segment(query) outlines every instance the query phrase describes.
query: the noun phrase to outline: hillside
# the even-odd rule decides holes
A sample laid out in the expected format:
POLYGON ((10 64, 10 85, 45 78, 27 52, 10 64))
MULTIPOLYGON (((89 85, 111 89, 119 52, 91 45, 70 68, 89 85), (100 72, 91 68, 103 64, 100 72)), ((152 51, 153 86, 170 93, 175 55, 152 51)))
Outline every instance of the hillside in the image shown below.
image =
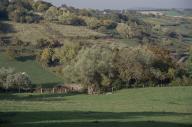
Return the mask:
MULTIPOLYGON (((120 10, 106 9, 78 8, 66 5, 67 1, 57 1, 59 6, 54 5, 53 1, 49 3, 48 0, 0 0, 0 127, 192 127, 192 13, 192 9, 158 9, 157 1, 155 2, 151 0, 150 4, 155 7, 146 8, 124 9, 120 10)), ((106 2, 106 5, 102 5, 105 1, 97 1, 101 7, 106 6, 110 8, 110 4, 114 4, 114 1, 106 2)), ((135 2, 140 6, 147 3, 147 1, 135 2)), ((115 1, 123 6, 125 1, 115 1)), ((163 1, 161 6, 168 7, 163 1)), ((131 0, 125 6, 131 6, 131 0)), ((85 6, 89 4, 87 0, 81 0, 86 2, 85 6)), ((88 1, 93 5, 94 1, 88 1)), ((82 4, 79 0, 77 4, 82 4)), ((184 0, 179 0, 185 4, 184 0)))
POLYGON ((0 67, 12 67, 15 71, 19 71, 28 73, 31 77, 32 83, 38 87, 51 87, 58 84, 63 82, 63 80, 57 76, 52 72, 43 68, 40 64, 37 63, 33 57, 27 57, 19 60, 9 59, 4 53, 0 52, 0 67))
POLYGON ((186 86, 191 85, 191 81, 192 71, 191 66, 192 61, 191 30, 192 23, 189 15, 190 10, 177 10, 171 9, 165 10, 165 14, 159 15, 156 13, 150 13, 145 14, 139 13, 139 10, 106 10, 80 9, 64 5, 60 7, 55 6, 50 3, 44 1, 22 0, 0 1, 0 35, 1 67, 2 75, 0 85, 1 90, 12 89, 30 89, 31 82, 38 86, 48 87, 52 87, 62 82, 62 84, 79 84, 83 86, 87 93, 92 94, 99 94, 104 92, 126 88, 157 86, 177 86, 181 85, 186 86), (11 72, 2 67, 9 67, 16 68, 16 72, 11 72), (184 15, 181 17, 175 17, 172 12, 178 13, 184 15), (21 82, 19 76, 28 81, 21 82), (22 71, 27 72, 24 78, 23 78, 22 71), (34 67, 32 70, 27 65, 34 67), (23 82, 24 86, 20 86, 23 82), (13 59, 10 62, 9 58, 13 59))
POLYGON ((7 27, 2 29, 6 29, 7 30, 2 32, 4 33, 0 35, 3 37, 9 37, 13 39, 16 38, 23 41, 30 42, 33 44, 36 44, 37 40, 44 39, 51 40, 55 39, 60 41, 62 42, 66 39, 74 38, 85 39, 94 38, 98 37, 97 38, 105 36, 105 35, 88 29, 84 27, 71 26, 67 25, 61 25, 47 22, 47 23, 45 22, 37 24, 27 24, 11 22, 2 22, 4 27, 7 27))

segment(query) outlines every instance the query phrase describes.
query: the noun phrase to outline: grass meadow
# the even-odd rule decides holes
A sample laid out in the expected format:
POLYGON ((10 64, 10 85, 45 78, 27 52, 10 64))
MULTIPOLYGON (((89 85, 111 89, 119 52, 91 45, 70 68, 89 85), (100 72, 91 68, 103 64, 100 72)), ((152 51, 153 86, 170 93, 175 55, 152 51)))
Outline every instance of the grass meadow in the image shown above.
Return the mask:
POLYGON ((165 88, 153 88, 129 89, 118 91, 113 94, 105 95, 96 95, 94 96, 82 94, 23 94, 0 94, 0 117, 1 127, 60 127, 128 127, 170 127, 188 127, 192 126, 192 107, 191 109, 192 101, 192 87, 169 87, 165 88))
POLYGON ((57 76, 47 69, 44 69, 41 65, 37 63, 35 59, 31 58, 26 58, 22 60, 11 59, 4 54, 5 53, 0 52, 0 67, 10 67, 14 69, 15 71, 22 72, 27 72, 30 76, 33 84, 35 84, 44 87, 51 87, 55 85, 56 84, 64 82, 62 80, 62 79, 57 76))
POLYGON ((37 40, 41 39, 45 39, 49 40, 52 39, 56 39, 62 42, 67 38, 79 38, 102 37, 106 35, 94 31, 86 28, 87 27, 80 27, 74 26, 62 25, 51 23, 29 24, 15 23, 16 22, 5 21, 7 22, 3 22, 6 27, 6 31, 4 31, 4 36, 8 36, 14 37, 23 41, 30 42, 33 44, 36 44, 37 40))

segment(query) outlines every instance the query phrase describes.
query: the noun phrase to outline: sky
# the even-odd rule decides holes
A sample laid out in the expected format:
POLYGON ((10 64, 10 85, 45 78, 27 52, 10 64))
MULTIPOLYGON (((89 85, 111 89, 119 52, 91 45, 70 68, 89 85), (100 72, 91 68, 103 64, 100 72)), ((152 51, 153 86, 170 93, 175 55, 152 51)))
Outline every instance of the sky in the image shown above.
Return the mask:
POLYGON ((59 6, 63 4, 70 5, 68 6, 73 6, 79 8, 85 8, 102 9, 125 9, 142 8, 192 8, 192 0, 44 0, 50 2, 57 6, 59 6))

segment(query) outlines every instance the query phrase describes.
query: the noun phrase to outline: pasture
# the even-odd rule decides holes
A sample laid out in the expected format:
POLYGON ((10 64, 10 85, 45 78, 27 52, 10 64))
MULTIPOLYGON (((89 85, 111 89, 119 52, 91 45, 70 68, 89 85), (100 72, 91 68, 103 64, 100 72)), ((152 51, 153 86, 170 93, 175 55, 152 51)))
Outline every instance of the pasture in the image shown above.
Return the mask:
POLYGON ((0 117, 1 127, 60 127, 86 127, 84 126, 93 127, 145 127, 165 127, 190 127, 192 124, 192 107, 191 109, 192 101, 192 87, 167 87, 165 88, 159 88, 129 89, 118 91, 113 94, 105 95, 96 95, 94 96, 82 94, 51 94, 0 94, 0 117))
POLYGON ((59 83, 61 83, 63 82, 62 79, 57 76, 52 72, 47 69, 44 69, 41 65, 37 63, 35 59, 31 57, 27 57, 22 59, 17 60, 15 59, 9 59, 4 53, 0 52, 0 67, 10 67, 14 69, 15 71, 22 72, 27 72, 30 76, 33 84, 36 84, 37 86, 46 87, 51 87, 59 83))
POLYGON ((56 39, 62 42, 67 38, 87 38, 102 37, 106 35, 94 31, 86 28, 87 27, 79 26, 80 27, 76 26, 62 25, 51 23, 45 22, 37 24, 34 23, 30 24, 17 23, 9 21, 4 21, 3 23, 4 27, 5 27, 2 35, 5 36, 19 39, 23 41, 30 42, 33 44, 36 44, 37 40, 42 39, 48 39, 46 40, 56 39))

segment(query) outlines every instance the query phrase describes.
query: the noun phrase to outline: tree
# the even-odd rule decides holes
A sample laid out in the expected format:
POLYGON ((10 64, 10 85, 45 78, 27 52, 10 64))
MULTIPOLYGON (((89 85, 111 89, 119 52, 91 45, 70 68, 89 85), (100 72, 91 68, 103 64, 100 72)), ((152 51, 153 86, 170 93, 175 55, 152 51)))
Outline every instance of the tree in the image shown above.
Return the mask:
POLYGON ((39 60, 42 64, 44 66, 51 66, 54 61, 54 59, 53 58, 55 57, 53 57, 54 53, 53 49, 49 48, 46 48, 40 53, 39 60))
POLYGON ((26 47, 30 45, 30 42, 23 41, 17 38, 14 38, 13 42, 10 44, 13 46, 26 47))
POLYGON ((168 32, 168 36, 172 38, 181 39, 182 37, 182 35, 181 34, 174 31, 173 31, 169 33, 168 32))
POLYGON ((52 5, 53 4, 43 1, 38 1, 33 4, 33 9, 37 11, 38 12, 44 12, 48 10, 52 5))
POLYGON ((81 26, 86 26, 86 23, 85 22, 82 18, 75 16, 73 17, 72 17, 64 21, 64 24, 68 25, 81 26))
POLYGON ((15 8, 9 7, 9 19, 15 22, 26 23, 36 23, 40 21, 41 19, 41 17, 40 16, 36 14, 31 11, 30 11, 23 7, 19 7, 15 8))
POLYGON ((116 28, 117 32, 123 37, 128 38, 132 38, 134 35, 133 31, 131 27, 132 26, 129 26, 123 23, 119 23, 116 28))
POLYGON ((74 61, 70 64, 64 67, 63 72, 64 70, 64 75, 65 79, 69 80, 73 82, 80 82, 85 85, 88 89, 90 89, 89 93, 99 92, 103 84, 103 86, 110 85, 109 81, 110 77, 109 74, 112 69, 112 53, 110 49, 105 48, 91 47, 93 48, 89 48, 81 50, 78 54, 75 61, 74 61), (106 81, 108 80, 109 82, 106 81))
POLYGON ((10 75, 8 75, 6 80, 6 84, 12 88, 18 89, 20 93, 21 88, 22 89, 26 89, 31 88, 31 85, 32 83, 30 79, 29 75, 24 72, 22 73, 17 73, 10 75))
POLYGON ((115 68, 117 69, 119 73, 119 77, 129 86, 136 85, 141 85, 139 84, 144 83, 147 85, 146 83, 150 81, 151 81, 158 84, 166 84, 173 80, 176 74, 175 72, 175 68, 174 64, 170 62, 170 56, 163 51, 165 49, 160 49, 160 47, 155 49, 155 47, 152 49, 147 46, 138 46, 134 48, 124 48, 118 51, 115 56, 114 63, 115 68))
POLYGON ((0 67, 0 87, 6 89, 15 88, 13 89, 18 89, 20 93, 20 89, 27 89, 32 87, 31 83, 32 83, 28 74, 24 72, 22 74, 21 72, 15 73, 14 69, 10 68, 6 68, 2 67, 1 69, 0 67))
POLYGON ((101 26, 107 27, 105 28, 107 29, 115 29, 117 27, 117 23, 116 23, 111 20, 101 20, 100 23, 101 21, 101 26))
POLYGON ((154 78, 154 81, 156 81, 156 83, 161 84, 167 84, 171 82, 171 81, 175 79, 177 72, 176 74, 176 70, 180 70, 180 67, 174 63, 172 59, 169 51, 162 47, 158 46, 148 46, 148 49, 154 54, 155 58, 155 60, 153 61, 151 70, 154 70, 152 71, 151 72, 154 78))
POLYGON ((17 9, 10 12, 9 13, 9 19, 15 22, 21 22, 21 23, 25 22, 24 19, 24 17, 23 17, 26 12, 24 11, 27 11, 23 8, 19 9, 17 9))
POLYGON ((122 80, 126 82, 126 84, 130 86, 135 83, 138 83, 135 85, 138 85, 139 81, 146 81, 150 79, 150 76, 149 69, 151 66, 154 59, 153 53, 146 48, 148 47, 144 47, 140 46, 139 47, 131 48, 124 48, 117 52, 114 59, 114 65, 118 71, 119 72, 119 76, 122 80))
POLYGON ((100 23, 100 22, 97 18, 93 17, 83 17, 83 18, 85 21, 87 25, 90 29, 97 29, 101 26, 100 23))
POLYGON ((9 58, 10 59, 15 59, 17 56, 18 55, 17 50, 16 50, 13 48, 7 48, 5 52, 5 53, 9 58))
POLYGON ((13 0, 11 1, 10 1, 8 6, 7 8, 9 19, 16 22, 26 23, 27 21, 27 23, 38 22, 38 20, 40 20, 39 16, 33 13, 32 5, 33 1, 29 0, 13 0))
POLYGON ((13 74, 14 73, 14 69, 10 68, 6 68, 2 67, 1 69, 0 67, 0 87, 3 88, 7 88, 6 84, 5 86, 6 82, 8 76, 13 74))
POLYGON ((190 49, 188 62, 188 66, 187 64, 188 69, 189 77, 192 78, 192 47, 191 45, 190 49))
POLYGON ((167 76, 168 74, 169 79, 173 80, 174 78, 175 80, 176 74, 176 70, 173 68, 169 68, 168 71, 167 76))
POLYGON ((79 15, 84 16, 91 17, 91 12, 89 10, 85 9, 80 9, 78 12, 79 15))
POLYGON ((62 47, 59 49, 57 49, 55 55, 56 53, 56 56, 61 60, 59 61, 65 65, 69 64, 77 55, 80 49, 81 48, 79 43, 77 43, 66 41, 63 46, 64 47, 62 47))
POLYGON ((58 18, 61 13, 59 9, 53 6, 51 6, 46 12, 44 16, 46 20, 53 21, 58 21, 58 18))
POLYGON ((60 15, 58 17, 59 22, 66 25, 70 25, 81 26, 85 26, 86 24, 86 23, 83 18, 79 17, 73 13, 72 13, 68 11, 64 11, 60 10, 60 15))
POLYGON ((11 9, 16 10, 14 9, 18 9, 21 8, 19 9, 23 8, 29 11, 33 10, 32 7, 33 1, 31 0, 10 0, 8 10, 11 11, 13 11, 9 9, 11 9))
POLYGON ((49 40, 43 39, 38 39, 36 44, 36 48, 41 48, 39 49, 47 48, 51 47, 51 42, 49 40))

